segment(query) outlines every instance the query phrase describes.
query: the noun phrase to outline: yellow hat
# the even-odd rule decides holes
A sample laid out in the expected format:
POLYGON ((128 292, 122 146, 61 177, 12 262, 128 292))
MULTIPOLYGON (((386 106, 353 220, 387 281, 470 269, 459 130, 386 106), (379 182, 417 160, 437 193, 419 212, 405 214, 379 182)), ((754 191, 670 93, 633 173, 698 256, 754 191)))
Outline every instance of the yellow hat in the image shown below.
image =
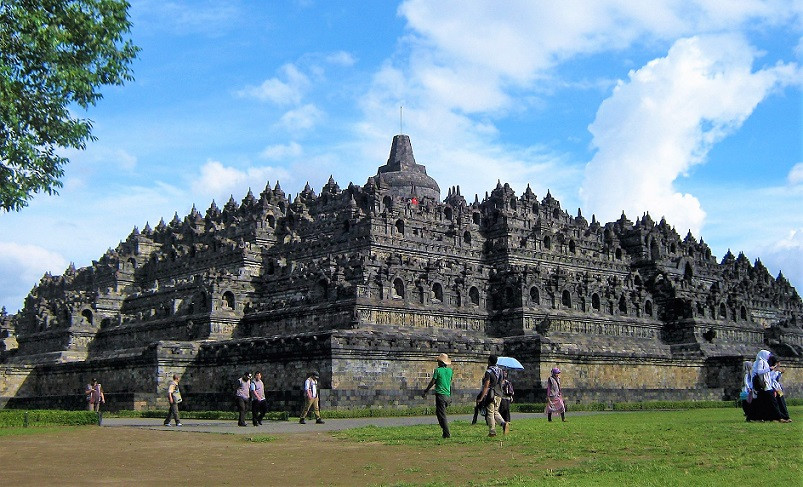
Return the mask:
POLYGON ((447 365, 451 365, 451 361, 447 353, 442 353, 438 356, 437 360, 447 365))

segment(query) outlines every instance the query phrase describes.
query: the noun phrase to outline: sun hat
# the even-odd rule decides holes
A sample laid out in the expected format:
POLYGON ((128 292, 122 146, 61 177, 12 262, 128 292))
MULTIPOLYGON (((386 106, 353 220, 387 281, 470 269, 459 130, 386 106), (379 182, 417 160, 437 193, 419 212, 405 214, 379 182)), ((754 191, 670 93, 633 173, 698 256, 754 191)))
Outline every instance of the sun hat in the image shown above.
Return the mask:
POLYGON ((451 361, 447 353, 441 353, 437 358, 438 361, 443 363, 447 365, 451 365, 451 361))
POLYGON ((552 372, 553 375, 556 375, 561 373, 561 371, 558 367, 554 367, 551 372, 552 372))

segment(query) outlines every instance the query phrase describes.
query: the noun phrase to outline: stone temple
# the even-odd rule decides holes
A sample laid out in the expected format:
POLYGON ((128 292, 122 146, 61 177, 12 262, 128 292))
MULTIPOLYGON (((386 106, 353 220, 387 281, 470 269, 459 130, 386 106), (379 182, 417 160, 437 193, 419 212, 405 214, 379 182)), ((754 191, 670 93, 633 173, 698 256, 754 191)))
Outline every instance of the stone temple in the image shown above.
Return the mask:
POLYGON ((668 399, 715 400, 736 398, 740 386, 742 361, 766 347, 783 359, 787 394, 800 398, 803 381, 803 302, 782 274, 774 279, 760 262, 728 253, 719 263, 702 239, 679 235, 667 221, 654 222, 647 214, 631 222, 626 216, 606 224, 568 213, 549 193, 539 200, 529 187, 518 196, 508 184, 499 184, 481 201, 467 202, 455 186, 443 198, 439 186, 414 159, 409 137, 396 135, 387 162, 362 186, 341 187, 331 178, 318 194, 308 185, 292 199, 278 185, 210 209, 137 230, 87 268, 69 267, 62 276, 44 275, 16 315, 0 315, 0 407, 82 407, 84 385, 94 376, 103 382, 110 408, 165 408, 165 383, 173 373, 180 373, 187 409, 231 409, 234 381, 245 371, 263 370, 272 409, 296 410, 301 402, 301 386, 308 370, 320 371, 323 408, 402 407, 430 404, 419 396, 432 371, 437 354, 444 351, 454 358, 456 402, 472 403, 489 354, 516 356, 526 367, 514 376, 519 401, 543 401, 545 379, 554 365, 562 367, 565 393, 572 402, 606 402, 668 399))

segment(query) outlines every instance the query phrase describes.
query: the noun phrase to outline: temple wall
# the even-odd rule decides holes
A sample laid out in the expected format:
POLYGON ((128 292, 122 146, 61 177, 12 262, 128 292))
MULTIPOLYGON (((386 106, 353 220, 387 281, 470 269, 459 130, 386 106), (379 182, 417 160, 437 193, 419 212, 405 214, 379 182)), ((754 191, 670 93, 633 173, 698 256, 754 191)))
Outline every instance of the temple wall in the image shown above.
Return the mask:
MULTIPOLYGON (((526 370, 512 372, 517 402, 544 402, 544 385, 552 367, 561 367, 564 391, 568 404, 599 402, 605 403, 659 400, 733 400, 741 382, 741 357, 701 360, 683 360, 632 353, 579 353, 571 348, 561 352, 561 344, 531 336, 490 339, 446 331, 436 335, 425 330, 375 328, 281 337, 240 339, 221 342, 159 342, 134 355, 59 364, 3 367, 0 398, 9 407, 60 407, 78 410, 84 406, 83 388, 94 376, 103 384, 109 409, 167 409, 165 390, 174 372, 180 375, 185 410, 233 410, 236 381, 246 371, 262 370, 271 409, 297 413, 302 403, 302 385, 310 369, 319 371, 323 409, 347 409, 367 406, 392 408, 431 405, 432 398, 422 399, 419 394, 429 381, 439 353, 447 352, 453 360, 453 404, 471 404, 478 392, 489 354, 514 356, 522 362, 526 370)), ((783 381, 788 397, 800 397, 803 392, 803 361, 785 361, 783 381)))

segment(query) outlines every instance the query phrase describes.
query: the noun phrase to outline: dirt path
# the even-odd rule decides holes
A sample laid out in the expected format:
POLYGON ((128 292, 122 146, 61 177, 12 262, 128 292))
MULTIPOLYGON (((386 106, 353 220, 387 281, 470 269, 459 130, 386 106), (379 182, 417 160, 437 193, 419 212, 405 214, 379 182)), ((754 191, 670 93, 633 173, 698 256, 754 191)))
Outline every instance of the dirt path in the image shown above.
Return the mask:
MULTIPOLYGON (((329 431, 276 436, 276 440, 268 442, 250 442, 242 435, 163 431, 124 427, 106 428, 83 428, 0 438, 0 464, 3 470, 2 485, 247 485, 308 486, 319 485, 348 486, 405 483, 416 484, 439 481, 451 485, 461 485, 471 480, 481 480, 488 472, 486 451, 457 444, 440 444, 436 440, 430 449, 423 450, 407 446, 388 446, 370 443, 357 443, 335 439, 329 431)), ((520 460, 521 473, 532 472, 533 465, 526 459, 520 460)))

